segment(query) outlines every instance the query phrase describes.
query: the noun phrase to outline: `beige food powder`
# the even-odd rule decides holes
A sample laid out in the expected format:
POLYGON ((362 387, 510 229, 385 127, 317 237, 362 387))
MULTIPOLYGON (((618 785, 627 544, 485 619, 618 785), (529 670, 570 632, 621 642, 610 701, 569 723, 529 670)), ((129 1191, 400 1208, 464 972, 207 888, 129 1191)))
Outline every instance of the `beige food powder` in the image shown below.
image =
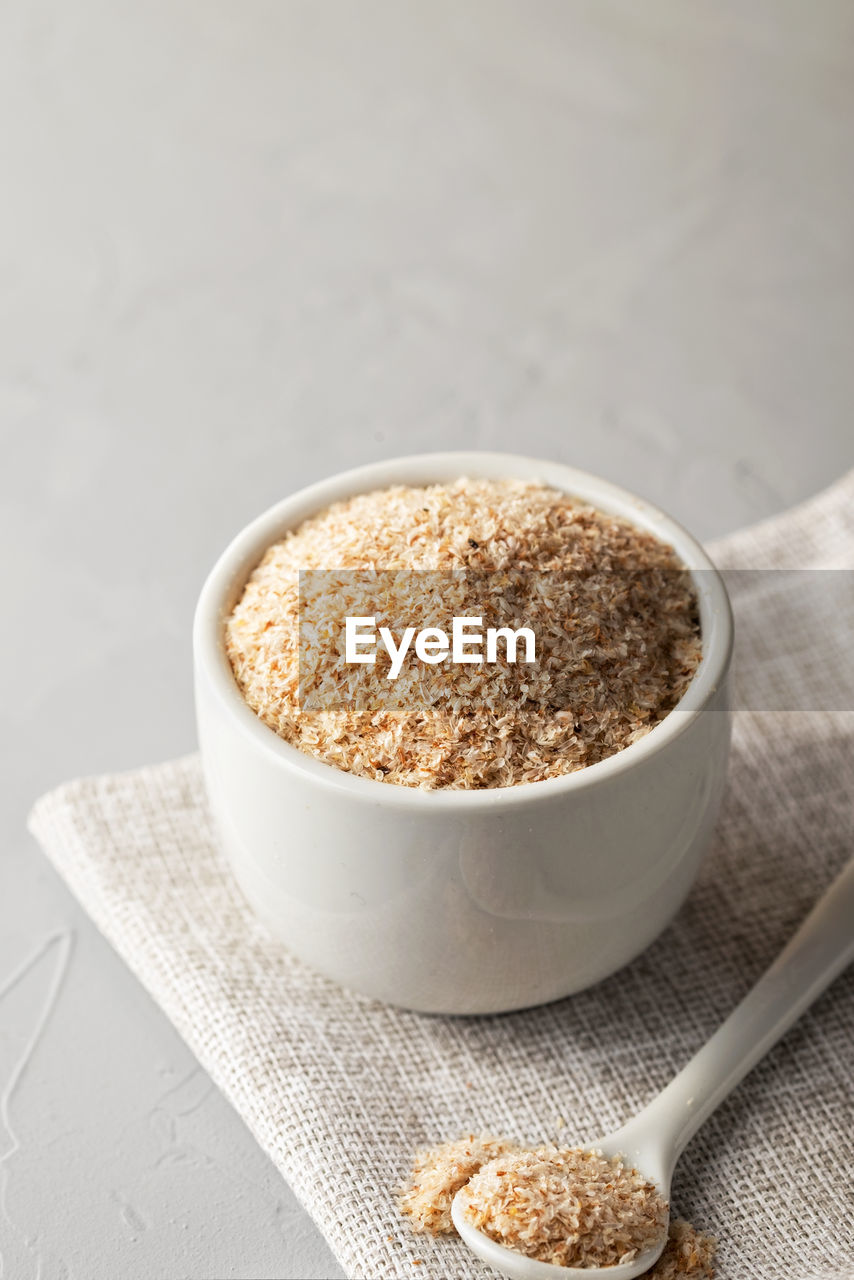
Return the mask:
MULTIPOLYGON (((474 1225, 502 1245, 537 1259, 566 1266, 607 1266, 631 1261, 660 1237, 669 1207, 650 1182, 623 1162, 585 1149, 547 1146, 530 1151, 507 1139, 469 1134, 461 1139, 417 1152, 410 1184, 400 1197, 400 1209, 411 1218, 414 1230, 437 1234, 454 1232, 449 1208, 456 1193, 465 1186, 466 1213, 474 1225)), ((671 1221, 664 1253, 646 1274, 654 1280, 674 1280, 678 1277, 713 1280, 715 1241, 683 1220, 671 1221)))
MULTIPOLYGON (((633 525, 538 483, 465 479, 418 488, 401 486, 359 495, 331 505, 266 550, 226 623, 226 648, 236 679, 248 706, 286 741, 330 764, 365 777, 411 787, 473 789, 503 787, 559 776, 604 759, 645 735, 678 703, 702 659, 697 602, 691 579, 671 547, 633 525), (534 631, 539 646, 536 664, 503 660, 490 668, 444 664, 425 673, 411 663, 394 686, 394 696, 367 707, 353 704, 354 670, 341 660, 345 616, 364 607, 353 574, 394 571, 385 587, 388 619, 429 619, 436 606, 436 573, 442 573, 445 612, 467 617, 503 602, 506 614, 534 631)), ((381 685, 388 671, 379 653, 369 677, 381 685)))
POLYGON ((454 1232, 451 1216, 451 1203, 455 1195, 483 1166, 499 1156, 520 1151, 522 1147, 512 1141, 487 1135, 469 1135, 432 1149, 424 1149, 418 1152, 414 1160, 411 1183, 401 1196, 401 1210, 410 1217, 416 1230, 438 1234, 454 1232))
POLYGON ((465 1186, 466 1215, 473 1225, 501 1244, 538 1259, 565 1266, 606 1266, 630 1262, 662 1237, 669 1210, 653 1184, 618 1158, 609 1159, 600 1153, 577 1148, 542 1147, 535 1150, 507 1154, 485 1164, 465 1186))

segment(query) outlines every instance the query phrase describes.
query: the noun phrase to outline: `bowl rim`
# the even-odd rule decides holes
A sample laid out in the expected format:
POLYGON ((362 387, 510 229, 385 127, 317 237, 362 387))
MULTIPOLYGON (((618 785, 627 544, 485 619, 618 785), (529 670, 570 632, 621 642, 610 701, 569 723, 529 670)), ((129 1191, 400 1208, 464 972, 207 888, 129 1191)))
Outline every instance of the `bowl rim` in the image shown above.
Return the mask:
POLYGON ((444 451, 400 456, 340 472, 301 489, 272 505, 242 528, 224 549, 206 578, 196 606, 193 624, 193 648, 198 700, 202 695, 199 681, 204 680, 236 731, 274 764, 305 782, 371 805, 418 810, 471 812, 539 803, 607 782, 660 752, 691 725, 722 688, 731 662, 734 619, 724 581, 700 543, 677 521, 643 498, 598 476, 561 463, 516 454, 480 451, 444 451), (558 777, 493 789, 420 789, 361 777, 311 756, 283 739, 245 703, 233 674, 224 645, 225 621, 248 577, 268 546, 303 520, 339 499, 397 484, 447 483, 461 477, 539 480, 610 514, 620 515, 669 543, 692 574, 699 598, 704 655, 681 701, 645 736, 603 760, 558 777))

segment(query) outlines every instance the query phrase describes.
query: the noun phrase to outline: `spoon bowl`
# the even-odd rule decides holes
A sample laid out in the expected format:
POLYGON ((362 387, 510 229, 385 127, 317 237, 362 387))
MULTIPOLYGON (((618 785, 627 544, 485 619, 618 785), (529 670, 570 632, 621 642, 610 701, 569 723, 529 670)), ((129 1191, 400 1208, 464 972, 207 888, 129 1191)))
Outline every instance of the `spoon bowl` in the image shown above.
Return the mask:
POLYGON ((632 1280, 648 1271, 661 1256, 667 1240, 667 1228, 666 1223, 657 1242, 642 1252, 632 1262, 600 1267, 568 1267, 529 1257, 496 1241, 474 1226, 465 1215, 465 1186, 455 1195, 451 1208, 452 1220, 459 1235, 471 1250, 485 1262, 512 1280, 591 1280, 592 1276, 608 1274, 609 1280, 632 1280))

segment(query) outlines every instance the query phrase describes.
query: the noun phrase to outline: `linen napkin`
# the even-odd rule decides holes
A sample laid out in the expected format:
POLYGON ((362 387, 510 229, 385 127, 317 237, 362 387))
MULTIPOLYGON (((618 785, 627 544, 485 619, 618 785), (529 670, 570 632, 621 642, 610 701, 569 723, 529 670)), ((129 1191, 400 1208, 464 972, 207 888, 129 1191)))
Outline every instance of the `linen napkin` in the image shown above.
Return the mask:
MULTIPOLYGON (((592 1140, 620 1124, 650 1099, 704 1042, 762 972, 854 850, 854 698, 850 674, 854 621, 854 470, 811 502, 713 545, 712 556, 730 575, 738 634, 736 657, 742 709, 736 715, 730 786, 715 841, 690 897, 673 924, 638 960, 596 987, 555 1004, 505 1016, 446 1018, 403 1012, 345 991, 301 964, 270 936, 246 906, 220 853, 195 756, 128 773, 71 781, 37 801, 30 828, 91 916, 173 1022, 307 1207, 350 1276, 464 1280, 493 1275, 453 1239, 416 1236, 396 1209, 396 1193, 417 1147, 476 1130, 571 1144, 592 1140)), ((843 975, 706 1124, 680 1161, 673 1189, 673 1209, 718 1237, 720 1280, 797 1280, 854 1276, 854 971, 843 975)))

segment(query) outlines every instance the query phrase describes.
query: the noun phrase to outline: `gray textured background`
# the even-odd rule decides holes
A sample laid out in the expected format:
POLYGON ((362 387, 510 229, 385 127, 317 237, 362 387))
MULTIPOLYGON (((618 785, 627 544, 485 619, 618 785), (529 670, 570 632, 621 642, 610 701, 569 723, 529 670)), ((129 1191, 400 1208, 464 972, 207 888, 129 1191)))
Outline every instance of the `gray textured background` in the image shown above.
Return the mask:
POLYGON ((329 1277, 341 1274, 298 1205, 166 1022, 70 898, 22 829, 34 795, 69 775, 134 766, 193 748, 189 623, 200 579, 228 537, 252 515, 293 488, 347 466, 397 453, 452 446, 517 449, 570 462, 638 489, 707 538, 769 514, 816 490, 852 463, 854 288, 854 13, 848 0, 653 0, 515 0, 276 0, 8 1, 0 10, 0 423, 3 433, 3 831, 0 894, 0 1248, 9 1280, 204 1280, 209 1277, 329 1277), (25 968, 55 934, 62 940, 25 968))

